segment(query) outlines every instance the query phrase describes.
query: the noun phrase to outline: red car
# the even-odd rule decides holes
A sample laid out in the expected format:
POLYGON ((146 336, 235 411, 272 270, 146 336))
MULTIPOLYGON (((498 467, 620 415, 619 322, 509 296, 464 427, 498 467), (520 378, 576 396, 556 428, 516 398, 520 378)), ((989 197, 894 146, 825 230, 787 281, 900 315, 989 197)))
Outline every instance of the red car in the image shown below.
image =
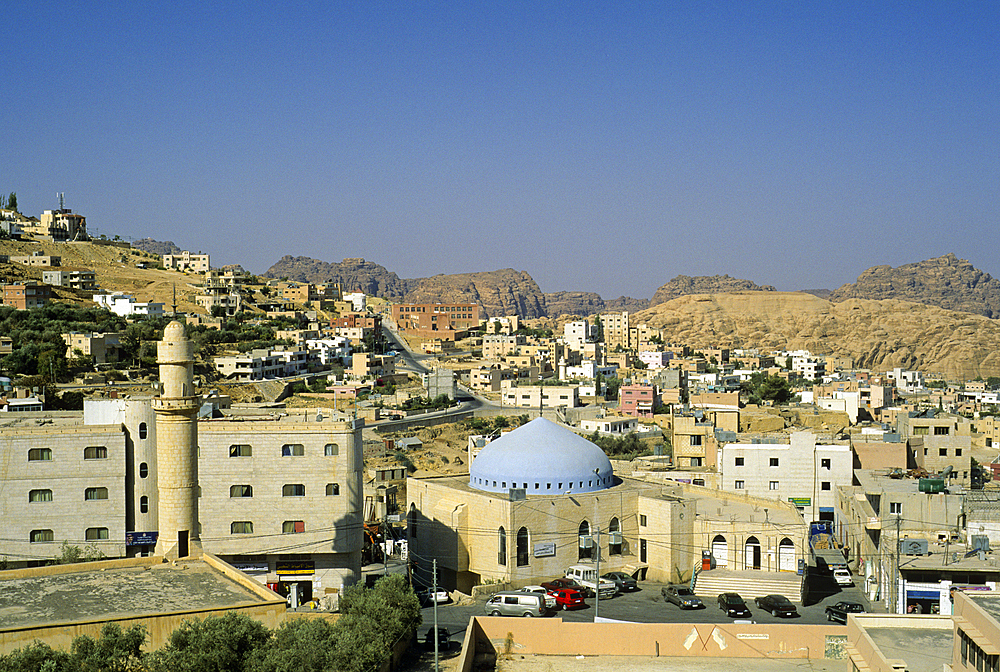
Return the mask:
POLYGON ((575 579, 564 577, 560 577, 539 585, 544 588, 551 594, 553 590, 566 589, 573 589, 578 591, 585 597, 591 596, 588 588, 578 583, 575 579))
POLYGON ((562 588, 554 590, 550 590, 548 594, 556 598, 556 608, 569 609, 583 608, 587 605, 581 592, 577 590, 569 588, 562 588))

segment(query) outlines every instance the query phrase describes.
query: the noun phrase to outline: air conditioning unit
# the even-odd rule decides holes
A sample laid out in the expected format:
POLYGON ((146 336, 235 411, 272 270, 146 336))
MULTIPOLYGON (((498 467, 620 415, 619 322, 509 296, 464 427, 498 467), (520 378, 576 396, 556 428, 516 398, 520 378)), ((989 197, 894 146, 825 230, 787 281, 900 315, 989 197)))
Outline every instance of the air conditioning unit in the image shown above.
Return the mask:
POLYGON ((608 534, 609 540, 609 545, 621 545, 623 542, 623 537, 622 533, 618 532, 611 532, 608 534))
POLYGON ((583 549, 588 549, 593 548, 593 538, 590 536, 579 536, 579 547, 583 549))

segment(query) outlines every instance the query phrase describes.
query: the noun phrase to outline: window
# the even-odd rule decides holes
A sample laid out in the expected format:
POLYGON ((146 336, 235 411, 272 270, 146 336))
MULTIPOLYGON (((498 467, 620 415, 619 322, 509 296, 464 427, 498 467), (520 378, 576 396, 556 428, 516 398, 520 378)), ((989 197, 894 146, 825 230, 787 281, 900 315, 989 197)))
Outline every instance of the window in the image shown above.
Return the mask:
POLYGON ((231 523, 231 534, 253 534, 253 525, 252 521, 236 521, 231 523))
POLYGON ((934 429, 934 434, 939 436, 944 435, 950 435, 950 428, 946 426, 935 426, 934 429))
POLYGON ((336 496, 340 494, 340 488, 338 483, 330 483, 326 485, 326 496, 336 496))
POLYGON ((98 540, 105 540, 109 538, 109 528, 99 527, 97 528, 87 528, 85 532, 85 539, 89 541, 98 540))
POLYGON ((305 525, 304 521, 284 521, 282 525, 282 533, 285 534, 301 533, 305 532, 305 525))
POLYGON ((830 491, 831 489, 831 482, 825 481, 821 483, 821 490, 826 491, 830 491))
POLYGON ((702 435, 690 435, 690 441, 689 446, 702 446, 702 435))
POLYGON ((774 491, 779 489, 779 482, 777 481, 770 481, 769 484, 769 490, 770 490, 774 491))
POLYGON ((775 457, 771 457, 769 461, 770 467, 778 467, 779 465, 779 458, 775 457))
POLYGON ((47 502, 52 501, 52 491, 49 489, 38 489, 29 491, 29 502, 47 502))
POLYGON ((639 522, 640 526, 644 527, 647 526, 647 518, 645 514, 640 514, 639 517, 639 522))
POLYGON ((647 562, 647 539, 640 539, 640 562, 647 562))
POLYGON ((963 449, 959 448, 956 448, 955 451, 955 456, 957 457, 961 457, 962 455, 963 449))
POLYGON ((107 459, 107 448, 104 446, 92 446, 90 447, 86 447, 84 453, 84 459, 107 459))
POLYGON ((148 513, 148 496, 141 496, 140 499, 140 513, 148 513))
POLYGON ((335 456, 339 455, 339 445, 335 443, 331 443, 324 446, 324 456, 335 456))
POLYGON ((85 489, 85 501, 104 500, 108 500, 108 489, 105 487, 95 487, 85 489))
POLYGON ((623 542, 620 527, 620 522, 617 517, 613 517, 610 522, 608 527, 609 537, 609 555, 621 555, 623 542))
POLYGON ((929 426, 917 426, 913 428, 913 435, 917 436, 924 435, 929 435, 929 426))
POLYGON ((304 456, 304 446, 301 444, 286 444, 282 446, 281 452, 282 456, 304 456))
POLYGON ((143 422, 139 424, 139 439, 146 439, 148 434, 147 423, 143 422))
POLYGON ((939 456, 943 457, 947 457, 948 453, 948 452, 947 448, 939 448, 939 456))
POLYGON ((745 489, 745 482, 742 480, 736 480, 734 483, 734 489, 739 490, 745 489))
POLYGON ((234 444, 229 447, 230 457, 248 457, 252 456, 252 448, 250 445, 242 444, 234 444))
POLYGON ((529 543, 529 535, 526 527, 522 527, 518 531, 516 539, 516 561, 518 567, 528 566, 529 562, 529 553, 528 549, 529 543))
POLYGON ((498 564, 505 567, 507 563, 507 544, 505 528, 501 526, 498 531, 498 564))
POLYGON ((831 459, 829 458, 822 458, 821 461, 821 468, 827 469, 831 469, 831 459))
POLYGON ((902 515, 902 506, 901 502, 890 502, 889 507, 889 511, 890 515, 902 515))
POLYGON ((29 449, 28 454, 28 461, 52 461, 52 452, 50 448, 35 448, 33 449, 29 449))
POLYGON ((304 484, 284 484, 282 490, 282 497, 305 497, 305 488, 304 484))
POLYGON ((147 463, 144 462, 139 465, 139 474, 140 478, 144 479, 148 477, 148 473, 149 471, 147 463))
POLYGON ((253 497, 252 485, 232 485, 230 488, 230 498, 248 498, 253 497))
POLYGON ((39 530, 32 530, 30 533, 29 539, 31 543, 50 542, 54 540, 54 532, 50 529, 41 529, 39 530))
POLYGON ((584 520, 580 525, 578 531, 578 559, 583 560, 593 557, 593 539, 590 534, 590 529, 588 521, 584 520))
POLYGON ((735 460, 735 466, 744 466, 745 464, 745 458, 743 457, 736 457, 735 460))

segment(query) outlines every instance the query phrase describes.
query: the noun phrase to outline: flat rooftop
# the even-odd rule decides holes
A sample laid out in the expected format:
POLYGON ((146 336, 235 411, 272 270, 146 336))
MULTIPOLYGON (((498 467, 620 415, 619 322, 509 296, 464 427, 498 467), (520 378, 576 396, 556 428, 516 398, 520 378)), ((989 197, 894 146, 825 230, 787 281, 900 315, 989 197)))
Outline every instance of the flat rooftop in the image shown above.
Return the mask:
POLYGON ((865 624, 864 629, 884 656, 889 659, 901 659, 905 661, 907 672, 938 672, 951 664, 954 637, 952 628, 928 627, 875 627, 865 624))
POLYGON ((697 657, 588 656, 576 656, 516 655, 510 660, 497 660, 497 672, 661 672, 666 669, 672 672, 730 672, 737 670, 752 672, 799 672, 804 668, 812 672, 850 672, 851 660, 804 659, 697 657))
POLYGON ((1000 598, 994 594, 986 595, 980 595, 975 593, 975 591, 970 591, 965 594, 975 600, 975 603, 994 619, 1000 622, 1000 598))
POLYGON ((82 621, 88 621, 223 608, 266 603, 264 599, 198 559, 174 564, 167 563, 138 566, 106 567, 106 563, 99 563, 97 568, 80 563, 79 571, 46 573, 20 578, 0 578, 0 630, 82 621))

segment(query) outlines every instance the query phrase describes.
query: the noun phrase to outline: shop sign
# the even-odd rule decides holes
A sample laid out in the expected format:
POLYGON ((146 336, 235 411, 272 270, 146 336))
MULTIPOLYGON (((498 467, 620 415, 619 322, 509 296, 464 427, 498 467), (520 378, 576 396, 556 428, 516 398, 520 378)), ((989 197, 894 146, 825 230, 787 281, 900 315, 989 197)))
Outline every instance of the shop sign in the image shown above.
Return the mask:
POLYGON ((315 574, 314 561, 279 561, 276 562, 276 573, 280 575, 311 575, 315 574))
POLYGON ((534 557, 550 557, 556 555, 556 546, 555 542, 542 542, 534 544, 534 557))
POLYGON ((811 498, 807 497, 789 497, 788 501, 797 507, 803 507, 811 505, 811 498))
POLYGON ((157 531, 151 532, 126 532, 126 546, 136 546, 155 545, 157 541, 158 535, 157 531))

